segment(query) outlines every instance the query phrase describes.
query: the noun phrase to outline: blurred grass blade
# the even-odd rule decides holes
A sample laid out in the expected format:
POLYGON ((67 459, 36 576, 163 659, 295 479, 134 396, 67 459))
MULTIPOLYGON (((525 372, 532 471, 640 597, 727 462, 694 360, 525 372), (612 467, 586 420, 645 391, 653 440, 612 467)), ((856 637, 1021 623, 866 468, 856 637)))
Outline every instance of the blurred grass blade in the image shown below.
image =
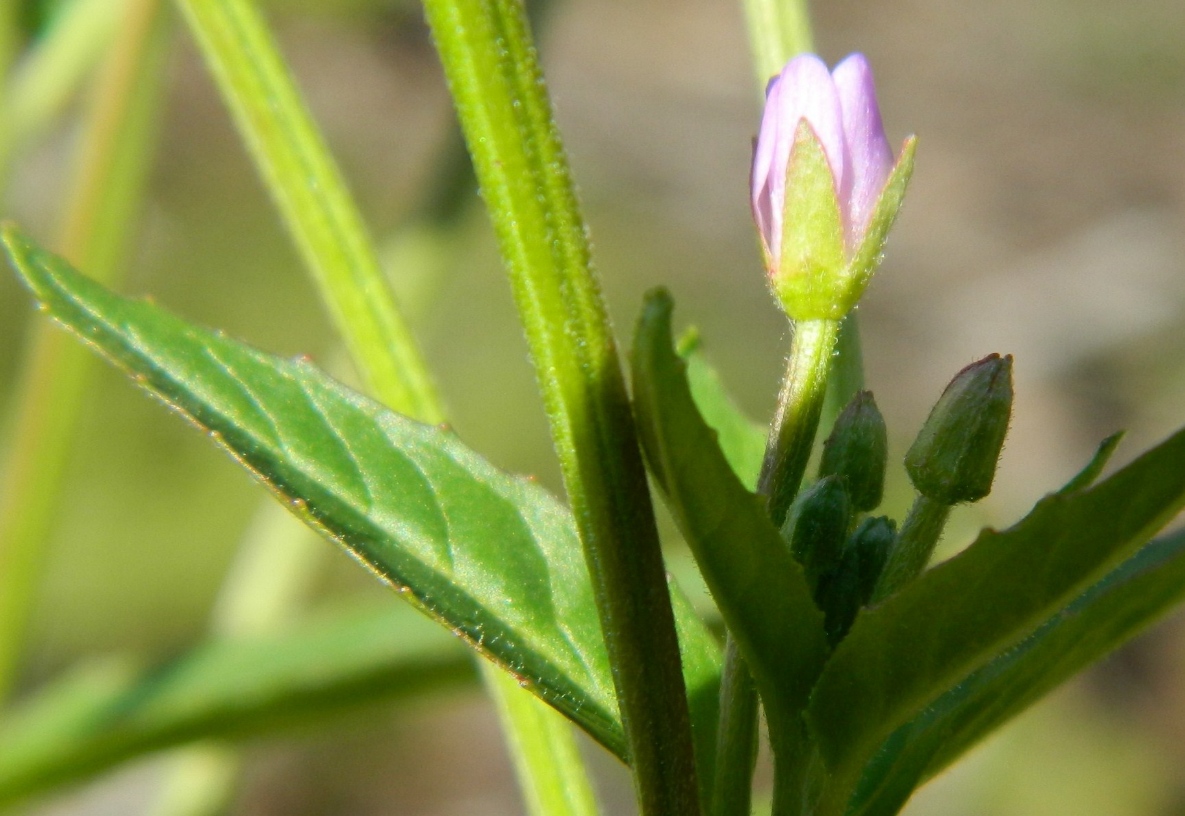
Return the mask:
MULTIPOLYGON (((5 189, 13 165, 19 155, 51 127, 105 52, 125 14, 129 0, 73 0, 62 5, 49 28, 4 78, 3 92, 0 96, 0 192, 5 189)), ((11 16, 20 5, 13 0, 5 0, 3 14, 11 16)))
MULTIPOLYGON (((110 282, 118 277, 119 262, 136 218, 155 147, 160 104, 172 30, 158 0, 135 0, 116 4, 121 31, 95 83, 81 139, 76 171, 60 233, 59 248, 97 280, 110 282)), ((45 546, 58 506, 61 480, 85 398, 92 362, 86 352, 40 321, 29 324, 16 391, 11 440, 0 474, 0 701, 15 678, 23 647, 31 608, 40 582, 45 546)), ((52 31, 78 24, 73 17, 84 9, 77 2, 52 31)))
POLYGON ((944 694, 920 716, 893 734, 865 773, 849 811, 853 816, 894 813, 902 807, 916 786, 944 770, 978 742, 1066 680, 1136 636, 1185 598, 1185 530, 1153 541, 1100 582, 1044 623, 1033 635, 944 694))
POLYGON ((467 649, 455 638, 401 604, 394 602, 362 605, 319 616, 285 633, 205 644, 166 665, 140 670, 124 662, 97 666, 52 685, 0 719, 0 806, 93 775, 132 757, 202 738, 247 738, 314 721, 374 702, 409 698, 473 683, 476 675, 467 649))
POLYGON ((1019 643, 1046 620, 1138 550, 1185 505, 1185 431, 1180 431, 1107 479, 1084 491, 1046 496, 1024 519, 1005 531, 985 530, 967 550, 929 571, 882 604, 865 611, 829 661, 812 696, 809 720, 825 759, 841 786, 850 785, 883 740, 969 675, 1019 643))
POLYGON ((641 435, 651 469, 716 601, 753 674, 769 716, 797 716, 804 707, 827 653, 822 616, 813 602, 802 569, 770 521, 761 499, 741 485, 693 402, 683 363, 672 348, 670 323, 672 304, 668 294, 661 290, 647 297, 636 333, 632 358, 633 390, 641 435))
POLYGON ((692 734, 679 663, 679 650, 656 527, 616 346, 592 268, 586 231, 521 0, 426 0, 424 7, 514 290, 569 498, 591 573, 623 718, 642 816, 695 814, 699 808, 692 734))
POLYGON ((512 744, 510 753, 522 784, 527 814, 531 816, 597 816, 596 800, 575 740, 568 729, 558 730, 542 718, 554 716, 554 712, 542 706, 530 695, 519 693, 516 680, 486 661, 482 661, 482 670, 486 676, 487 685, 499 684, 504 687, 502 693, 494 694, 494 702, 500 709, 503 720, 526 726, 511 730, 506 735, 512 744))
POLYGON ((690 333, 680 339, 677 352, 686 365, 686 376, 695 405, 704 421, 717 435, 717 443, 736 476, 749 491, 755 490, 764 454, 768 428, 753 421, 739 408, 727 390, 718 373, 706 359, 698 334, 690 333))
POLYGON ((393 409, 431 423, 444 418, 430 377, 411 334, 399 314, 360 215, 261 15, 250 0, 177 0, 292 237, 320 289, 321 295, 372 393, 393 409))
MULTIPOLYGON (((63 261, 38 249, 10 225, 3 234, 13 260, 49 312, 222 444, 310 524, 343 545, 424 611, 521 678, 522 682, 620 756, 625 754, 603 642, 589 584, 570 515, 550 494, 527 480, 503 475, 445 431, 408 420, 343 387, 305 361, 284 361, 188 324, 151 304, 121 298, 70 269, 63 261)), ((694 689, 714 682, 719 670, 711 636, 696 617, 683 623, 700 650, 688 648, 687 678, 694 689)))
MULTIPOLYGON (((392 296, 359 213, 259 11, 251 0, 178 0, 206 60, 282 216, 316 282, 355 363, 372 393, 392 409, 426 422, 442 422, 446 416, 426 366, 392 296)), ((527 721, 502 723, 510 731, 545 728, 553 731, 547 740, 558 742, 566 725, 539 709, 527 721)), ((588 784, 575 766, 569 765, 567 778, 576 789, 588 784)), ((528 790, 541 783, 527 776, 528 763, 519 761, 520 778, 528 790)), ((490 690, 496 696, 516 693, 507 683, 491 681, 490 690)), ((527 711, 528 703, 502 705, 503 714, 527 711)), ((511 744, 532 742, 541 735, 511 735, 511 744)), ((538 766, 532 772, 545 777, 556 772, 556 765, 538 766)))

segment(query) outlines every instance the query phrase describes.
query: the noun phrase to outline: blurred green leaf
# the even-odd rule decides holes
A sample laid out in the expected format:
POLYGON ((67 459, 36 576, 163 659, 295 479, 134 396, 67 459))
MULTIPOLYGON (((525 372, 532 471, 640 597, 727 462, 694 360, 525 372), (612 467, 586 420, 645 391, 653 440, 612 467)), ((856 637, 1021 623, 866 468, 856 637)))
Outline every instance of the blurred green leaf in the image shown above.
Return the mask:
POLYGON ((717 434, 717 443, 733 471, 747 489, 755 490, 764 454, 768 428, 753 421, 737 405, 729 393, 716 370, 707 362, 698 334, 690 331, 679 342, 677 351, 686 364, 686 375, 694 402, 703 420, 717 434))
MULTIPOLYGON (((8 75, 3 77, 3 86, 0 90, 0 189, 6 187, 13 163, 21 153, 48 130, 89 76, 115 34, 117 26, 124 18, 125 0, 72 0, 52 15, 52 20, 8 75)), ((11 13, 10 0, 5 0, 7 13, 11 13)))
POLYGON ((321 616, 282 634, 207 643, 164 665, 141 670, 125 660, 90 665, 45 689, 0 719, 0 805, 92 775, 131 757, 206 737, 241 739, 291 727, 377 701, 398 699, 451 689, 475 681, 473 662, 460 642, 400 603, 365 604, 321 616))
POLYGON ((1121 566, 1043 624, 1031 637, 973 674, 940 697, 924 713, 891 735, 863 776, 849 811, 852 815, 897 813, 917 785, 942 771, 983 738, 1089 664, 1101 658, 1134 637, 1185 598, 1185 530, 1152 541, 1121 566))
POLYGON ((850 786, 882 741, 961 681, 1030 635, 1040 624, 1130 556, 1185 505, 1185 431, 1181 431, 1090 490, 1046 496, 1023 521, 1002 532, 986 529, 967 550, 929 571, 882 604, 865 611, 829 661, 812 696, 808 719, 835 784, 850 786))
POLYGON ((636 333, 632 358, 633 390, 640 433, 650 466, 673 514, 691 548, 729 628, 738 643, 768 707, 781 703, 781 711, 800 710, 821 669, 827 648, 822 615, 814 605, 802 569, 770 521, 761 499, 742 486, 717 444, 716 436, 697 411, 687 380, 686 366, 672 348, 670 320, 673 302, 662 289, 646 299, 636 333))
MULTIPOLYGON (((150 303, 125 299, 88 280, 8 226, 3 235, 15 264, 50 313, 219 442, 313 527, 337 541, 426 612, 520 678, 522 682, 621 757, 626 753, 591 587, 570 513, 548 493, 528 480, 502 474, 444 430, 408 420, 343 387, 304 360, 284 361, 188 324, 150 303)), ((687 684, 692 695, 714 687, 719 675, 719 655, 712 635, 684 602, 680 607, 687 684)))

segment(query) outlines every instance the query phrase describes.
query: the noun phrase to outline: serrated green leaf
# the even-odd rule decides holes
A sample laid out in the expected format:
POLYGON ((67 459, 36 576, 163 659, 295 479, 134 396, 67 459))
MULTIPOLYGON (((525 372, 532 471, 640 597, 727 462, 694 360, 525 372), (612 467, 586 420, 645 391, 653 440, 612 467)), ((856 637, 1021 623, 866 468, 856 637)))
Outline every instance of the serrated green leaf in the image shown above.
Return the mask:
MULTIPOLYGON (((625 753, 612 682, 588 575, 570 513, 539 485, 501 473, 447 431, 408 420, 347 389, 304 360, 285 361, 188 324, 150 303, 127 300, 88 280, 8 226, 3 239, 27 283, 53 316, 127 371, 138 382, 204 429, 309 524, 338 542, 416 605, 501 665, 620 757, 625 753)), ((691 696, 716 686, 720 656, 712 636, 686 604, 680 604, 686 680, 691 696)))
POLYGON ((943 695, 921 715, 892 734, 865 773, 849 811, 852 816, 894 814, 905 804, 915 787, 953 763, 972 746, 1067 679, 1137 635, 1185 598, 1185 530, 1153 541, 1108 576, 1055 615, 1016 648, 997 658, 943 695))
POLYGON ((707 361, 697 333, 689 333, 679 341, 678 353, 686 365, 686 375, 695 404, 704 421, 717 435, 717 441, 731 468, 747 489, 755 490, 763 458, 768 427, 755 422, 742 411, 732 398, 714 367, 707 361))
POLYGON ((641 437, 650 465, 676 521, 689 544, 727 624, 738 643, 768 706, 779 706, 781 711, 793 711, 802 706, 821 668, 827 649, 822 616, 814 605, 803 572, 767 516, 762 500, 742 486, 716 443, 715 434, 702 419, 691 396, 684 364, 672 349, 670 322, 672 302, 663 290, 648 296, 636 333, 632 358, 633 390, 641 437))
POLYGON ((1052 494, 1043 499, 1026 518, 1003 532, 986 529, 966 551, 929 571, 881 605, 865 611, 829 662, 812 696, 808 717, 825 761, 841 785, 851 784, 881 742, 964 678, 1020 642, 1048 618, 1130 556, 1185 505, 1185 433, 1181 431, 1092 489, 1066 494, 1052 494))
POLYGON ((162 666, 140 669, 126 661, 107 661, 82 668, 0 718, 0 805, 98 773, 131 757, 202 738, 243 739, 295 726, 372 703, 444 691, 475 682, 473 663, 462 643, 402 604, 390 603, 357 605, 322 615, 279 635, 207 643, 162 666))

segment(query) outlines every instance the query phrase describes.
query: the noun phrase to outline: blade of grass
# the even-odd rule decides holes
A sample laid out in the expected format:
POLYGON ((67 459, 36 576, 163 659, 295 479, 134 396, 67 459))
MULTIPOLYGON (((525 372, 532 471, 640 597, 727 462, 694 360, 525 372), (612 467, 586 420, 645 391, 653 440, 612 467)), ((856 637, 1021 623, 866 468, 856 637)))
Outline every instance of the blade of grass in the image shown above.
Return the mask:
MULTIPOLYGON (((92 365, 89 352, 40 320, 32 326, 19 378, 10 452, 4 466, 0 502, 0 699, 4 699, 16 677, 31 607, 41 575, 45 540, 51 528, 64 467, 74 435, 92 365)), ((126 8, 121 34, 97 82, 78 161, 79 169, 58 244, 62 251, 97 279, 112 283, 139 204, 152 153, 169 31, 160 13, 159 0, 137 0, 126 8)))
MULTIPOLYGON (((210 615, 211 639, 243 639, 270 635, 290 625, 304 603, 326 551, 314 532, 296 519, 282 505, 270 500, 260 506, 253 521, 248 527, 210 615)), ((206 743, 187 747, 173 758, 152 811, 153 816, 214 816, 225 812, 238 784, 242 767, 238 752, 226 744, 206 743)))
POLYGON ((412 335, 397 308, 360 215, 262 16, 249 0, 177 0, 190 29, 272 197, 367 385, 374 394, 396 411, 430 422, 442 422, 445 416, 438 395, 412 335))
POLYGON ((584 225, 521 3, 510 0, 426 0, 425 8, 511 280, 564 478, 592 575, 614 676, 643 816, 698 813, 699 805, 687 700, 656 526, 616 348, 591 262, 584 225))
MULTIPOLYGON (((58 11, 50 28, 24 57, 13 64, 4 81, 3 94, 0 100, 0 191, 5 189, 12 166, 19 154, 47 130, 74 96, 85 78, 106 52, 116 32, 116 26, 124 17, 128 0, 74 0, 58 11)), ((14 13, 20 4, 9 1, 2 4, 1 15, 14 13)))
MULTIPOLYGON (((313 276, 354 361, 374 395, 395 410, 426 422, 442 422, 445 414, 428 369, 398 309, 360 215, 262 16, 249 0, 177 0, 217 84, 289 230, 313 276)), ((486 687, 499 702, 511 749, 540 742, 558 744, 574 740, 568 722, 512 684, 490 680, 486 687), (523 695, 521 702, 500 701, 506 695, 523 695)), ((566 814, 570 802, 562 797, 548 798, 547 791, 589 789, 582 764, 554 762, 537 754, 518 753, 515 761, 528 802, 544 797, 548 814, 566 814)))
POLYGON ((470 655, 462 642, 406 605, 383 600, 323 611, 283 633, 201 645, 165 665, 141 669, 122 661, 82 671, 53 684, 0 717, 0 809, 35 794, 94 775, 132 757, 199 739, 242 740, 318 723, 370 704, 407 700, 473 686, 475 674, 470 655))

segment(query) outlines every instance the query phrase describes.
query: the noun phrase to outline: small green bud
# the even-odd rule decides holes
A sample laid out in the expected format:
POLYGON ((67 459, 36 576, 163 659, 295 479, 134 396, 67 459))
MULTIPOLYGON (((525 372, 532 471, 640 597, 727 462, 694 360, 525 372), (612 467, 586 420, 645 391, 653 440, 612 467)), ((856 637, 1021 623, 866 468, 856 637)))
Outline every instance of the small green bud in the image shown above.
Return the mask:
POLYGON ((872 598, 874 590, 886 563, 896 537, 896 525, 892 520, 884 516, 864 519, 846 544, 845 555, 851 554, 851 560, 857 576, 856 582, 858 602, 861 606, 868 604, 872 598))
POLYGON ((993 354, 962 370, 950 383, 934 407, 917 438, 906 455, 905 465, 913 485, 925 496, 946 505, 977 501, 989 493, 1009 422, 1013 397, 1011 356, 993 354))
POLYGON ((790 543, 792 554, 803 565, 812 588, 818 585, 820 576, 838 568, 852 513, 851 504, 842 480, 833 475, 820 480, 800 494, 792 506, 782 529, 783 537, 790 543))
POLYGON ((832 431, 824 444, 819 469, 819 477, 835 475, 843 479, 853 506, 857 511, 869 512, 879 505, 882 497, 887 456, 887 433, 884 421, 871 392, 862 390, 856 394, 837 418, 832 431))
POLYGON ((836 569, 821 575, 815 593, 815 600, 825 617, 824 627, 832 646, 838 644, 846 635, 852 626, 861 607, 868 604, 895 538, 895 524, 886 517, 866 519, 845 544, 836 569))

